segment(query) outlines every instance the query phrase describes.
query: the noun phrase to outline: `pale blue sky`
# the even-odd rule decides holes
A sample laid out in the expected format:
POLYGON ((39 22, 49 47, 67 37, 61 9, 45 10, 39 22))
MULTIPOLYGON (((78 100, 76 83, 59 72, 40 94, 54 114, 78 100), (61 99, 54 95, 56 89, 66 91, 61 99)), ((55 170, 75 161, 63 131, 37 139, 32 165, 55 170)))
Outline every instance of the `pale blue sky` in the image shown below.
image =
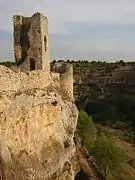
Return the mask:
POLYGON ((68 0, 11 0, 0 0, 0 60, 13 60, 13 49, 12 26, 12 16, 16 14, 20 14, 26 16, 30 16, 36 12, 41 12, 48 17, 49 21, 49 27, 51 50, 51 59, 64 59, 68 58, 78 60, 78 59, 97 60, 106 60, 110 61, 122 59, 129 60, 135 60, 135 13, 134 9, 135 5, 135 0, 68 0))

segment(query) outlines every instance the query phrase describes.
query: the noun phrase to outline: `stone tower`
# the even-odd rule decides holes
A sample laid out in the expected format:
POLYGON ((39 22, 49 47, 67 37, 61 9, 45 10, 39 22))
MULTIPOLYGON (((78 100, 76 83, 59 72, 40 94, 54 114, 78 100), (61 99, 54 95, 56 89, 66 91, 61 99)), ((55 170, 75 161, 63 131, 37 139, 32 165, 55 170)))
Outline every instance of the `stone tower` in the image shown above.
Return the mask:
POLYGON ((68 64, 63 62, 64 63, 58 62, 57 61, 54 65, 53 70, 58 73, 59 73, 60 77, 60 83, 61 89, 64 93, 65 94, 72 99, 73 99, 73 68, 72 64, 68 64))
POLYGON ((27 70, 39 70, 50 71, 50 49, 49 45, 48 26, 48 18, 39 13, 35 13, 32 17, 25 17, 18 15, 13 16, 14 36, 14 53, 16 62, 22 67, 26 69, 27 70))

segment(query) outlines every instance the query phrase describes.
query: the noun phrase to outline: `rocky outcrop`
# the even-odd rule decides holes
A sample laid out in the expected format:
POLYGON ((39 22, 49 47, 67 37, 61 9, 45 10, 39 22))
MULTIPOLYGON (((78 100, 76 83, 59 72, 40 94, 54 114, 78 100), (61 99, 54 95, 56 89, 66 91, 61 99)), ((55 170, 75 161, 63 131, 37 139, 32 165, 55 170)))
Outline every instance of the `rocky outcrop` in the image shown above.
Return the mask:
POLYGON ((0 171, 2 179, 11 180, 73 180, 75 175, 75 168, 73 165, 73 160, 75 156, 75 147, 73 139, 77 121, 77 110, 75 105, 71 98, 63 96, 59 84, 59 75, 57 74, 47 73, 43 71, 19 72, 17 73, 3 66, 0 66, 0 171))

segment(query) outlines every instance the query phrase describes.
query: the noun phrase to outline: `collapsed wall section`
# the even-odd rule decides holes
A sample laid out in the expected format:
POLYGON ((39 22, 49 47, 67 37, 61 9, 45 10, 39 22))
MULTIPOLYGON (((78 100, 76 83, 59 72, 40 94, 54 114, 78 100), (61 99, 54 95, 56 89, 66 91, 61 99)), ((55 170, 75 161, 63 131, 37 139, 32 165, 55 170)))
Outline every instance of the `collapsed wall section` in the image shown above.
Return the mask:
POLYGON ((24 17, 19 15, 15 15, 14 17, 13 15, 13 22, 14 34, 13 32, 14 40, 14 53, 16 62, 20 63, 26 59, 28 50, 29 48, 29 41, 28 34, 30 29, 31 23, 31 17, 24 17))

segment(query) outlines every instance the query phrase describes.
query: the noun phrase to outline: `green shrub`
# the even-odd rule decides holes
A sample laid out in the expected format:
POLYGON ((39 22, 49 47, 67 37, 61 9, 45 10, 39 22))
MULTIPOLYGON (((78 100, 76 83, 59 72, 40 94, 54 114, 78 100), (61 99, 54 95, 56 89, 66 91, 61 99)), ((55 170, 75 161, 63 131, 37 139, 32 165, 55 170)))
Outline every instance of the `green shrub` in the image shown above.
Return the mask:
POLYGON ((99 176, 102 180, 107 180, 107 179, 115 174, 116 174, 117 171, 122 172, 124 167, 128 161, 128 158, 126 154, 123 149, 122 149, 115 143, 114 139, 106 137, 105 135, 102 135, 96 139, 95 143, 91 149, 90 149, 89 153, 93 156, 93 160, 96 168, 98 170, 99 176))
POLYGON ((87 147, 91 144, 94 139, 96 133, 96 129, 91 117, 89 116, 88 115, 84 110, 80 110, 78 120, 78 124, 77 128, 78 134, 79 134, 81 138, 81 142, 82 146, 87 146, 87 147))

